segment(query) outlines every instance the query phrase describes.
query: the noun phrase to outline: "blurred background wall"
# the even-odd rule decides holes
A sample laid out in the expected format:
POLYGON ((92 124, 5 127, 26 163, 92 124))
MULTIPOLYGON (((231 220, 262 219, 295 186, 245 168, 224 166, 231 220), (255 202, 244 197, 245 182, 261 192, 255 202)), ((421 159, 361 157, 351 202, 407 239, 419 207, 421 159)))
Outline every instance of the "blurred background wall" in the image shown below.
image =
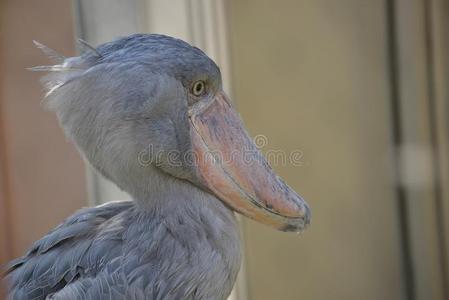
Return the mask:
POLYGON ((43 94, 37 74, 26 71, 26 67, 48 63, 32 43, 33 39, 40 41, 68 56, 76 54, 75 37, 81 37, 94 45, 131 32, 158 32, 180 37, 202 48, 220 64, 227 92, 231 93, 252 135, 263 136, 263 150, 266 154, 285 153, 290 160, 271 159, 274 169, 309 201, 313 210, 313 225, 301 236, 277 232, 245 219, 241 222, 245 245, 245 263, 234 299, 418 299, 449 299, 448 251, 449 213, 449 125, 448 60, 449 0, 345 0, 285 1, 263 0, 78 0, 74 1, 46 0, 40 1, 2 0, 0 10, 0 264, 19 255, 34 241, 79 207, 127 197, 89 169, 63 136, 53 115, 43 110, 40 104, 43 94))
POLYGON ((394 159, 392 152, 390 82, 387 40, 388 28, 384 1, 284 1, 281 6, 272 1, 232 1, 231 19, 235 90, 241 112, 252 134, 265 134, 268 139, 267 149, 282 149, 289 152, 299 148, 302 152, 302 164, 296 167, 290 163, 276 166, 280 174, 289 179, 289 183, 307 199, 313 208, 313 224, 302 236, 279 234, 252 222, 247 223, 247 265, 249 293, 253 299, 276 299, 276 295, 283 295, 283 299, 320 299, 404 299, 404 283, 401 279, 401 241, 398 211, 391 167, 394 159))
POLYGON ((245 220, 247 291, 250 299, 302 299, 449 299, 447 266, 448 198, 448 53, 447 41, 449 9, 447 1, 268 1, 231 1, 229 15, 234 91, 240 110, 252 134, 265 134, 268 138, 267 149, 302 150, 302 163, 298 168, 291 164, 275 166, 280 174, 309 200, 313 209, 312 227, 300 237, 279 234, 245 220))
POLYGON ((33 44, 33 40, 45 42, 68 56, 75 55, 74 26, 71 4, 69 1, 60 1, 44 0, 42 1, 0 1, 0 165, 0 234, 1 240, 0 255, 1 263, 22 254, 31 243, 72 213, 76 209, 87 204, 84 163, 72 145, 66 141, 54 115, 43 110, 41 103, 44 92, 39 82, 39 74, 28 71, 26 68, 50 63, 33 44))

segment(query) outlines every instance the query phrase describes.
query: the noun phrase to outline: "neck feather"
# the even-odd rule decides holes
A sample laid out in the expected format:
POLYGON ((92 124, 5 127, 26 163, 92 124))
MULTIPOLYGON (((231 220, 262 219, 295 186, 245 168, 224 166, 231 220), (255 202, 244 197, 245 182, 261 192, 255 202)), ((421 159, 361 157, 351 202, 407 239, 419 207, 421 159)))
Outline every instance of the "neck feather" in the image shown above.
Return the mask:
POLYGON ((158 280, 162 280, 174 272, 181 277, 176 280, 171 277, 170 282, 176 281, 189 283, 190 287, 186 286, 185 290, 195 286, 201 298, 208 299, 216 297, 216 299, 224 299, 231 291, 240 266, 241 258, 238 226, 233 212, 214 196, 198 188, 186 181, 171 177, 164 180, 155 188, 153 193, 146 194, 146 198, 135 198, 136 204, 133 215, 130 219, 134 220, 129 228, 134 232, 139 232, 140 238, 132 240, 137 244, 128 245, 133 249, 139 249, 143 252, 147 252, 146 256, 154 259, 165 266, 157 276, 158 280), (153 249, 158 249, 155 254, 153 249))

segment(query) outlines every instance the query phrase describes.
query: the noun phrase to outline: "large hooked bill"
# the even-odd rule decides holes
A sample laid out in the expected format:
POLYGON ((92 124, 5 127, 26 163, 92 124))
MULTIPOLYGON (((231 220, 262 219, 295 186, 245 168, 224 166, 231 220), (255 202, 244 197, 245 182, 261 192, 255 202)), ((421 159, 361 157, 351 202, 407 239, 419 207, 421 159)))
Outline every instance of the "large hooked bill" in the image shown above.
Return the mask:
POLYGON ((193 149, 197 162, 197 171, 203 185, 223 202, 236 211, 254 220, 281 230, 298 232, 303 230, 310 222, 311 211, 307 203, 275 173, 247 133, 239 116, 224 92, 220 91, 214 97, 203 103, 197 103, 189 109, 190 129, 193 149))

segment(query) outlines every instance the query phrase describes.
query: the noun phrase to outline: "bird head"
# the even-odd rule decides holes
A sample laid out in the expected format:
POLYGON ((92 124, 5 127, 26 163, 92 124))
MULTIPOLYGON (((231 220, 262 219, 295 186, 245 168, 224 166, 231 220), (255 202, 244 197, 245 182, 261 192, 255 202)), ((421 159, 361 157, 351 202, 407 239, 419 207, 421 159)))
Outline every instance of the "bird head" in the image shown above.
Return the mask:
POLYGON ((279 177, 274 172, 246 131, 239 115, 222 87, 220 71, 216 64, 200 50, 180 40, 165 36, 140 34, 119 39, 90 50, 78 57, 62 59, 59 65, 47 67, 52 72, 46 80, 49 89, 48 106, 55 111, 67 135, 96 169, 123 189, 135 195, 137 190, 151 192, 151 187, 158 183, 153 175, 158 172, 169 176, 162 178, 174 178, 186 181, 194 188, 199 188, 213 195, 232 209, 250 218, 283 231, 301 231, 310 221, 310 209, 306 202, 279 177))

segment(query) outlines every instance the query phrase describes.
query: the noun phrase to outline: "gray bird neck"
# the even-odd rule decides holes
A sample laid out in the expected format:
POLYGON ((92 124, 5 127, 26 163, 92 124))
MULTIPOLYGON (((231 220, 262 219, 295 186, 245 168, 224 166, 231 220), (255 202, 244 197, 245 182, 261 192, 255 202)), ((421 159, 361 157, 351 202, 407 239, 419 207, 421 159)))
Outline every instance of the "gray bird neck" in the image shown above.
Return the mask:
POLYGON ((184 289, 191 290, 189 285, 194 286, 197 294, 193 299, 225 299, 231 291, 236 279, 241 262, 239 231, 234 213, 217 198, 188 182, 163 173, 153 172, 152 178, 146 185, 146 189, 129 190, 134 197, 136 205, 133 210, 132 214, 129 218, 128 230, 133 238, 127 246, 130 252, 136 251, 140 257, 150 257, 163 266, 157 273, 157 280, 173 284, 177 282, 186 282, 186 287, 178 290, 180 299, 184 299, 184 289))
POLYGON ((155 167, 144 180, 138 180, 134 177, 127 176, 121 177, 122 188, 131 194, 136 204, 136 217, 140 220, 145 220, 150 223, 161 222, 176 240, 193 251, 199 247, 203 247, 206 242, 213 250, 218 252, 230 264, 240 265, 240 242, 238 225, 234 213, 221 201, 211 194, 197 187, 188 181, 167 174, 155 167))

